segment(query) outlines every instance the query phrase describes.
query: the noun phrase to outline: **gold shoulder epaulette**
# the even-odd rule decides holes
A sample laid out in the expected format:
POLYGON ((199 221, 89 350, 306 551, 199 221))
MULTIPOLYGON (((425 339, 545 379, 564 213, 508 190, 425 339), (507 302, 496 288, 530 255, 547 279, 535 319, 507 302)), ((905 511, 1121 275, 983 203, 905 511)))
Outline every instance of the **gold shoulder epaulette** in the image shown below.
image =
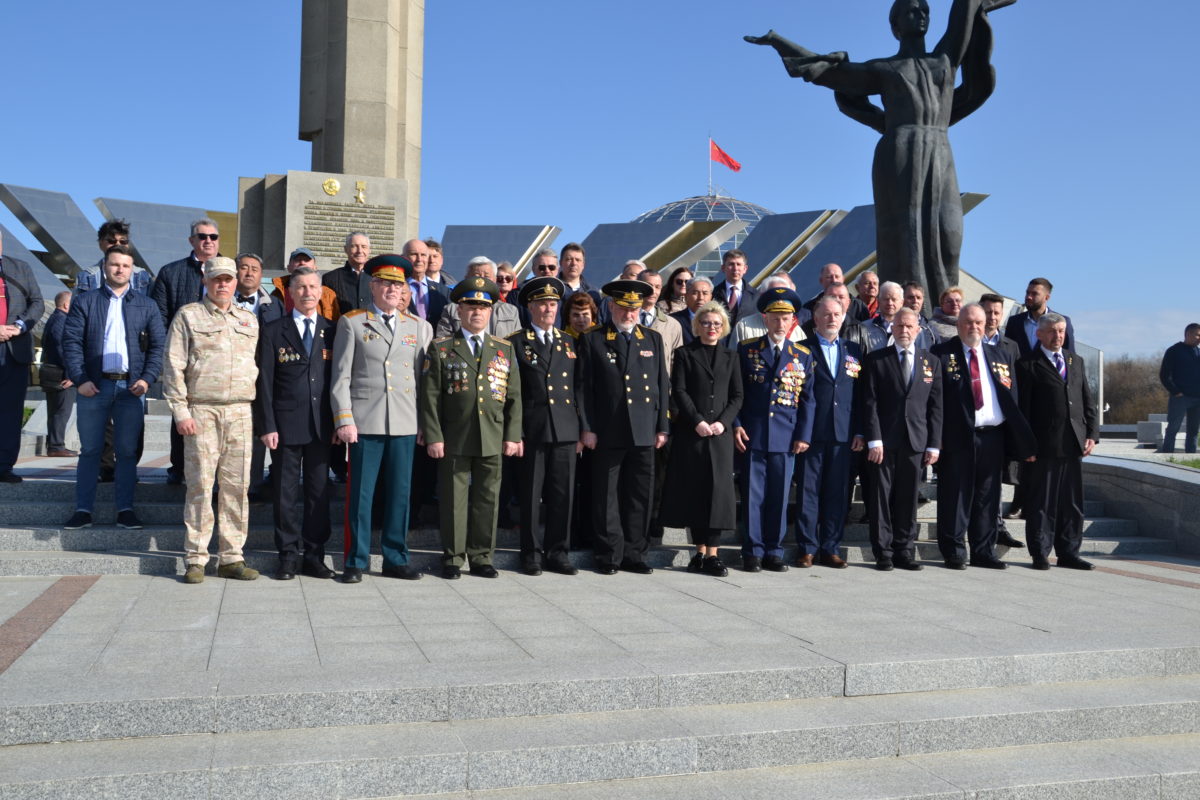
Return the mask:
POLYGON ((811 350, 807 346, 797 343, 793 343, 796 348, 805 354, 811 354, 811 350))
POLYGON ((363 314, 368 313, 366 309, 354 309, 341 315, 346 318, 357 316, 363 314))
POLYGON ((452 336, 447 336, 443 337, 435 338, 433 343, 438 344, 453 340, 456 337, 452 336))

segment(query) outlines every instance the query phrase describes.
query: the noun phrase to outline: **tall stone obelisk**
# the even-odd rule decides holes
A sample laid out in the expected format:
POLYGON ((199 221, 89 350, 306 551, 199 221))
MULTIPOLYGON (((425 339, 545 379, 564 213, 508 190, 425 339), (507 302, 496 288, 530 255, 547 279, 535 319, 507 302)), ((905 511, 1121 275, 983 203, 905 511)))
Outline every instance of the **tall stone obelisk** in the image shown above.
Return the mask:
POLYGON ((398 252, 404 240, 419 235, 419 214, 424 22, 424 0, 302 0, 299 139, 312 142, 311 171, 239 179, 239 250, 263 254, 268 269, 280 269, 289 250, 305 245, 314 251, 321 268, 339 267, 343 260, 342 241, 348 232, 362 230, 370 236, 375 253, 398 252))

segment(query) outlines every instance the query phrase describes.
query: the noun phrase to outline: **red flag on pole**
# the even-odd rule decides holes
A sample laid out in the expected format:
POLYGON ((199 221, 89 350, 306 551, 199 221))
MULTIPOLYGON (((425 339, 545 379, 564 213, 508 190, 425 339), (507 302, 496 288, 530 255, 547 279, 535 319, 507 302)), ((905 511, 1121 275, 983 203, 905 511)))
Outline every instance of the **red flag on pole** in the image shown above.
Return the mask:
POLYGON ((741 170, 741 164, 731 157, 710 138, 710 160, 721 163, 736 172, 741 170))

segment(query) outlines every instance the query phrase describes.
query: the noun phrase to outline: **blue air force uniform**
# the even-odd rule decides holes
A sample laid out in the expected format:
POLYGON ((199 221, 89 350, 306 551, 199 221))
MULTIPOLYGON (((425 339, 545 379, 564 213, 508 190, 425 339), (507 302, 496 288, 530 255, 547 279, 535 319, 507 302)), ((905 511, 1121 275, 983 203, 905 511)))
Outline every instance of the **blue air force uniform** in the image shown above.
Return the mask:
POLYGON ((745 535, 742 551, 744 558, 782 558, 788 493, 795 463, 792 454, 793 443, 807 440, 806 430, 810 429, 814 403, 810 383, 814 367, 811 351, 806 346, 784 339, 777 353, 770 337, 765 336, 742 341, 738 347, 744 398, 736 425, 744 429, 748 437, 746 466, 741 477, 742 512, 745 535))

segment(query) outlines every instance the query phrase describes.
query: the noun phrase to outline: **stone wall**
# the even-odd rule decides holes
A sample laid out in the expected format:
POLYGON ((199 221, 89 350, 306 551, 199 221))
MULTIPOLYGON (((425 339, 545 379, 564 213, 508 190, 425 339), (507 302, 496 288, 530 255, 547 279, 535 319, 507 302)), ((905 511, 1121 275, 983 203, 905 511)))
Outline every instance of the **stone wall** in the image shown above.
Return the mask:
POLYGON ((1106 515, 1137 520, 1142 535, 1174 539, 1180 553, 1200 554, 1200 472, 1180 466, 1119 458, 1094 456, 1083 460, 1083 473, 1088 498, 1104 500, 1106 515))

